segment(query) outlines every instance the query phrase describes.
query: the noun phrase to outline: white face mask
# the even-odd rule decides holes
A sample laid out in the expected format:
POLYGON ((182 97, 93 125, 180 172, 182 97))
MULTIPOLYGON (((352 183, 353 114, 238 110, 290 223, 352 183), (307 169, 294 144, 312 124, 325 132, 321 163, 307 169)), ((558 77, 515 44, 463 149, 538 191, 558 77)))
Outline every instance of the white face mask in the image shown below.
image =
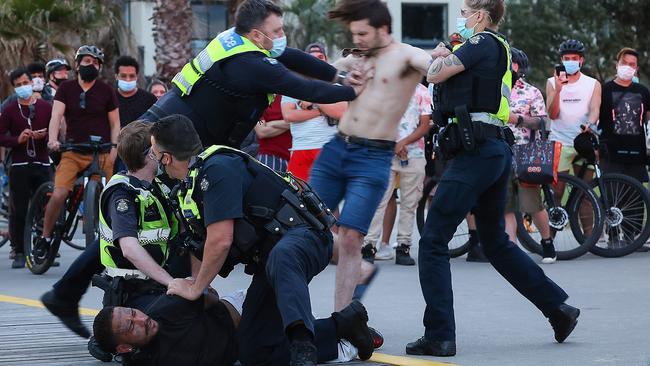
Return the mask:
POLYGON ((32 79, 33 87, 33 91, 40 92, 43 90, 45 83, 44 79, 39 77, 36 77, 32 79))
POLYGON ((627 81, 628 81, 632 80, 636 72, 637 71, 633 68, 629 66, 625 65, 617 65, 617 76, 621 79, 627 81))

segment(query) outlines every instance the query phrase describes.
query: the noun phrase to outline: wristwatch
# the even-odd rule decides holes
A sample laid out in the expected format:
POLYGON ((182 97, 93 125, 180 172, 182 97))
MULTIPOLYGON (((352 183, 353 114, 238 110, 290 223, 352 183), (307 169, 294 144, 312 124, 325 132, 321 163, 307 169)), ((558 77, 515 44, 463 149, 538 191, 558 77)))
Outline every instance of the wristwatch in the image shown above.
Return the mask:
POLYGON ((344 82, 347 78, 348 72, 346 71, 339 71, 337 74, 337 76, 334 83, 342 85, 344 85, 344 82))

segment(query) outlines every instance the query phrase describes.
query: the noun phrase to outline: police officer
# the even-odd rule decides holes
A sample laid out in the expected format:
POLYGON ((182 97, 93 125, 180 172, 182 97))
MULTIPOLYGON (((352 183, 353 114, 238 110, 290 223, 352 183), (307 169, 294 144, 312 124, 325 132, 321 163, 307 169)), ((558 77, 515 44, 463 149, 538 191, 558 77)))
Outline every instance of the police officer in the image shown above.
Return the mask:
POLYGON ((509 117, 508 99, 511 86, 510 48, 504 37, 495 31, 505 12, 504 0, 465 0, 458 23, 460 34, 467 40, 463 46, 445 56, 441 46, 437 51, 441 53, 429 69, 428 81, 438 84, 443 83, 440 96, 442 110, 454 121, 443 135, 441 151, 454 156, 442 178, 428 214, 425 229, 421 239, 418 259, 420 281, 426 304, 424 317, 425 335, 406 346, 406 353, 417 355, 452 356, 456 354, 455 327, 448 244, 457 226, 473 207, 479 236, 486 256, 497 271, 548 318, 554 330, 557 342, 563 342, 576 326, 579 310, 564 303, 568 296, 562 289, 545 276, 544 272, 516 245, 508 240, 504 226, 504 211, 506 200, 506 185, 511 175, 511 139, 504 127, 509 117))
POLYGON ((157 170, 156 162, 146 158, 150 144, 150 125, 142 122, 134 122, 122 130, 119 137, 118 153, 129 169, 128 173, 113 176, 102 193, 100 204, 100 239, 87 248, 73 263, 60 280, 40 298, 46 308, 60 319, 70 330, 87 339, 90 334, 79 318, 78 304, 89 285, 94 274, 98 274, 106 267, 108 275, 115 278, 110 291, 106 292, 105 303, 112 305, 128 304, 134 307, 144 308, 155 293, 164 293, 166 285, 176 276, 190 275, 188 257, 169 256, 170 248, 167 241, 175 235, 177 224, 172 212, 165 203, 164 186, 152 182, 157 170), (172 274, 166 272, 164 265, 172 274))
POLYGON ((297 99, 325 104, 353 100, 363 87, 358 85, 354 87, 330 84, 334 82, 349 85, 360 82, 360 74, 339 72, 332 66, 299 50, 286 47, 286 37, 284 33, 281 8, 269 0, 245 0, 238 8, 235 19, 235 27, 227 30, 220 34, 174 77, 172 89, 141 117, 152 122, 171 114, 182 114, 191 119, 204 145, 221 144, 239 148, 241 143, 259 120, 263 112, 273 102, 274 94, 290 96, 297 99), (307 75, 313 79, 303 78, 297 74, 307 75))
MULTIPOLYGON (((280 175, 241 151, 222 146, 213 145, 202 152, 201 142, 189 119, 181 115, 171 115, 160 120, 152 126, 152 153, 163 171, 171 177, 183 180, 178 193, 180 208, 190 230, 196 235, 195 240, 204 244, 195 248, 197 256, 203 260, 199 269, 193 268, 193 279, 175 279, 170 283, 168 292, 192 300, 198 298, 218 274, 225 278, 237 263, 244 263, 246 273, 254 275, 244 305, 239 334, 240 360, 243 365, 263 364, 276 365, 317 365, 317 351, 314 343, 314 321, 311 311, 308 282, 327 266, 331 257, 333 244, 329 229, 335 221, 332 214, 304 182, 298 181, 289 175, 280 175)), ((359 358, 368 359, 372 353, 372 338, 368 330, 362 331, 362 344, 359 348, 359 358)))

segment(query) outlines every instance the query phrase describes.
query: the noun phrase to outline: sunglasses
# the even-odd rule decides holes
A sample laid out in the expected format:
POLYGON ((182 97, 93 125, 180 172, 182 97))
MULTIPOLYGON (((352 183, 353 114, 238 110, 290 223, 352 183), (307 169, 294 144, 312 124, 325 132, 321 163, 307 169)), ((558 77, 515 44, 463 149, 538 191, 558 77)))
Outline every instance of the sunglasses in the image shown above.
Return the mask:
POLYGON ((81 92, 80 97, 80 108, 82 109, 86 109, 86 92, 81 92))
POLYGON ((345 57, 351 55, 356 58, 360 58, 366 56, 367 51, 362 49, 356 48, 344 48, 342 51, 342 56, 345 57))

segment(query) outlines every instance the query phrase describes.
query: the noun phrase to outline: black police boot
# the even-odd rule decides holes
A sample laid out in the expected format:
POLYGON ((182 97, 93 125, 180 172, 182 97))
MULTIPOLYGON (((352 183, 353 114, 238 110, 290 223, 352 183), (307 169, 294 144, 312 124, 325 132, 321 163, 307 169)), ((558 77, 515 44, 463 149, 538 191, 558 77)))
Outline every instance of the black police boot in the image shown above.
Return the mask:
POLYGON ((551 264, 556 262, 557 256, 555 248, 552 239, 544 239, 541 241, 542 249, 542 263, 547 264, 551 264))
POLYGON ((317 366, 317 349, 315 345, 311 342, 307 341, 292 341, 290 345, 290 351, 291 355, 290 366, 317 366))
POLYGON ((396 254, 395 263, 398 265, 411 266, 415 265, 415 261, 410 255, 410 245, 404 244, 399 244, 397 248, 396 249, 396 254))
POLYGON ((113 354, 103 351, 97 342, 94 336, 91 336, 88 342, 88 351, 94 358, 103 362, 111 362, 113 359, 113 354))
POLYGON ((345 308, 339 312, 332 313, 332 317, 337 325, 337 337, 341 339, 346 339, 354 346, 358 349, 358 357, 362 360, 366 360, 370 358, 374 350, 374 343, 373 336, 367 325, 368 317, 365 307, 357 299, 345 308))
POLYGON ((367 261, 374 264, 375 256, 375 255, 377 251, 374 245, 372 244, 367 244, 362 247, 361 251, 362 255, 362 258, 367 261))
POLYGON ((25 267, 25 258, 24 254, 20 253, 16 253, 11 266, 12 269, 23 268, 25 267))
POLYGON ((78 303, 70 303, 58 298, 57 297, 52 289, 41 296, 41 301, 46 308, 62 322, 65 326, 78 335, 84 338, 90 338, 90 331, 85 327, 81 321, 78 310, 78 303))
POLYGON ((456 352, 456 346, 455 341, 432 341, 428 340, 424 337, 421 338, 413 342, 407 344, 406 349, 406 353, 410 355, 425 355, 441 357, 448 357, 455 356, 456 352))
POLYGON ((571 333, 577 325, 577 320, 580 314, 580 310, 579 309, 563 303, 557 309, 549 318, 549 321, 554 331, 555 340, 559 343, 563 343, 564 341, 571 333))
POLYGON ((474 245, 471 245, 467 255, 466 261, 469 262, 475 262, 486 263, 490 261, 488 259, 485 255, 479 242, 474 245))

